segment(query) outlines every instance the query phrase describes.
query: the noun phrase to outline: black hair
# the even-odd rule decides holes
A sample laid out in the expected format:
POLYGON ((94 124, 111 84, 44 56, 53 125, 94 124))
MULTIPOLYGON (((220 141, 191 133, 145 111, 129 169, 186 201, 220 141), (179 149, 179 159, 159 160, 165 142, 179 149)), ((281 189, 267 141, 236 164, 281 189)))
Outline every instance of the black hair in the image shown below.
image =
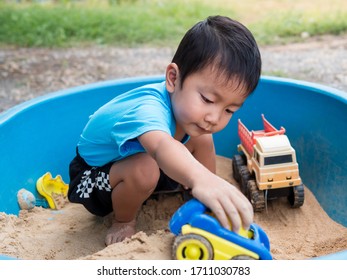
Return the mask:
POLYGON ((180 71, 181 86, 183 84, 187 76, 202 70, 207 66, 211 64, 216 67, 219 74, 227 79, 235 78, 245 90, 247 95, 254 91, 259 81, 261 70, 261 56, 256 42, 251 32, 243 25, 239 22, 224 16, 211 16, 206 19, 196 24, 186 33, 182 39, 172 60, 173 63, 176 63, 180 71))

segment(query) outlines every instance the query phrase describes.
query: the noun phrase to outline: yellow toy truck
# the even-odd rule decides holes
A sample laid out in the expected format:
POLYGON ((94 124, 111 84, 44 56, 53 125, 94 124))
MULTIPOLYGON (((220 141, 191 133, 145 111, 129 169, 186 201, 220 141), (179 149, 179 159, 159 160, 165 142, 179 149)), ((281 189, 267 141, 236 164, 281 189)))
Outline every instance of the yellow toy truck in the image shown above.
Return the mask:
POLYGON ((245 125, 238 119, 238 134, 241 142, 238 146, 239 154, 235 155, 232 159, 233 176, 240 186, 241 191, 246 195, 253 205, 254 211, 261 212, 266 208, 266 204, 268 200, 286 196, 290 204, 294 209, 302 206, 304 202, 304 186, 299 175, 299 169, 294 148, 292 147, 283 127, 278 130, 262 115, 264 130, 249 131, 245 125))

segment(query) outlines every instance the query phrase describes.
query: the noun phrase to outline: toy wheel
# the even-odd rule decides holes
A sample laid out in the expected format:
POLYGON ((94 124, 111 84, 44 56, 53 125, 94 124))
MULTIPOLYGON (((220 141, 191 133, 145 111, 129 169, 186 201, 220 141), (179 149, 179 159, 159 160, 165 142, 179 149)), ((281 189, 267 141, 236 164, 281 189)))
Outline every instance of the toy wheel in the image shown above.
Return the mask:
POLYGON ((248 169, 246 165, 241 165, 239 171, 240 169, 240 174, 241 178, 240 183, 240 188, 243 194, 247 196, 250 200, 250 193, 248 189, 248 182, 251 178, 251 174, 248 169))
POLYGON ((256 260, 256 259, 250 256, 246 255, 236 255, 238 256, 234 256, 234 257, 230 259, 233 260, 256 260))
POLYGON ((245 157, 246 156, 237 154, 238 155, 234 155, 232 159, 232 165, 233 175, 234 179, 238 182, 240 182, 240 171, 239 169, 241 165, 245 165, 246 164, 245 159, 245 157))
POLYGON ((249 192, 250 200, 252 204, 253 208, 255 212, 260 212, 264 210, 265 208, 265 201, 264 192, 261 190, 259 190, 254 180, 249 180, 247 186, 249 192))
POLYGON ((304 185, 302 184, 292 188, 291 194, 288 197, 288 198, 290 205, 294 208, 298 208, 302 206, 304 202, 304 185))
POLYGON ((209 241, 205 238, 199 235, 193 234, 188 234, 186 235, 180 235, 176 237, 174 242, 173 247, 172 255, 173 259, 184 260, 213 260, 213 251, 212 246, 209 241))

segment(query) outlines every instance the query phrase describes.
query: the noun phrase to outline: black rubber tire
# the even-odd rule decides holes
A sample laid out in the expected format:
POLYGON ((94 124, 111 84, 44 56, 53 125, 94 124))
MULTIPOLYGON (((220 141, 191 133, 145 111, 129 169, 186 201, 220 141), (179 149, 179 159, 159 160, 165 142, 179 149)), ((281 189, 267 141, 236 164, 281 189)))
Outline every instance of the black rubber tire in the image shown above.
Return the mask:
POLYGON ((240 166, 245 165, 246 163, 245 157, 244 155, 236 154, 238 155, 234 155, 232 159, 232 164, 233 176, 235 180, 239 183, 240 181, 240 166))
POLYGON ((249 195, 248 186, 247 188, 248 181, 252 179, 251 173, 249 171, 246 165, 242 165, 239 170, 240 170, 240 189, 243 194, 247 197, 250 198, 249 195))
POLYGON ((258 189, 255 180, 249 180, 247 186, 251 203, 255 212, 261 212, 265 209, 265 205, 266 201, 265 200, 264 191, 258 189))
POLYGON ((234 256, 234 257, 230 259, 233 260, 256 260, 256 259, 250 256, 246 255, 236 255, 238 256, 234 256))
POLYGON ((304 185, 302 184, 292 188, 292 192, 291 193, 288 197, 288 200, 292 208, 298 208, 302 206, 304 202, 304 185))

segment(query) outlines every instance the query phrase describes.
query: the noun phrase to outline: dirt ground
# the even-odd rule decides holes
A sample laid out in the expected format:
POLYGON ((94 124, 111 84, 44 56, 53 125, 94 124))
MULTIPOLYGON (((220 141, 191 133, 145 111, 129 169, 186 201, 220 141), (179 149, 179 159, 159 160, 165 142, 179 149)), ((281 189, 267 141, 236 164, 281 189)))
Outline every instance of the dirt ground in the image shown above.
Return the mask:
MULTIPOLYGON (((22 259, 171 259, 171 246, 174 236, 168 231, 168 222, 173 213, 182 203, 180 196, 166 196, 156 200, 149 200, 143 207, 138 219, 138 233, 132 238, 105 248, 103 243, 109 220, 91 216, 82 206, 66 203, 61 209, 56 211, 37 207, 30 211, 23 210, 18 217, 0 212, 0 253, 22 259)), ((47 93, 94 82, 127 77, 155 75, 162 75, 174 52, 172 48, 139 48, 127 49, 112 47, 94 46, 92 47, 65 49, 33 49, 4 47, 0 48, 0 112, 25 101, 47 93)), ((300 209, 291 209, 286 201, 281 199, 269 202, 266 212, 255 214, 255 220, 266 232, 270 238, 271 252, 275 259, 306 259, 347 249, 347 228, 331 220, 321 207, 307 186, 305 190, 305 203, 300 209)), ((263 62, 263 74, 281 76, 313 82, 347 91, 347 36, 334 37, 325 36, 318 38, 312 38, 303 43, 283 46, 271 46, 261 47, 263 62)), ((230 159, 218 157, 218 173, 224 178, 231 181, 231 164, 230 159)))
MULTIPOLYGON (((82 48, 60 49, 22 48, 0 47, 0 112, 5 110, 17 104, 41 95, 68 88, 101 81, 140 76, 163 75, 167 65, 171 61, 175 48, 123 48, 100 46, 90 46, 82 48)), ((328 86, 347 91, 347 35, 338 37, 330 36, 310 38, 305 42, 296 44, 260 47, 263 61, 263 75, 271 75, 304 80, 328 86)))

